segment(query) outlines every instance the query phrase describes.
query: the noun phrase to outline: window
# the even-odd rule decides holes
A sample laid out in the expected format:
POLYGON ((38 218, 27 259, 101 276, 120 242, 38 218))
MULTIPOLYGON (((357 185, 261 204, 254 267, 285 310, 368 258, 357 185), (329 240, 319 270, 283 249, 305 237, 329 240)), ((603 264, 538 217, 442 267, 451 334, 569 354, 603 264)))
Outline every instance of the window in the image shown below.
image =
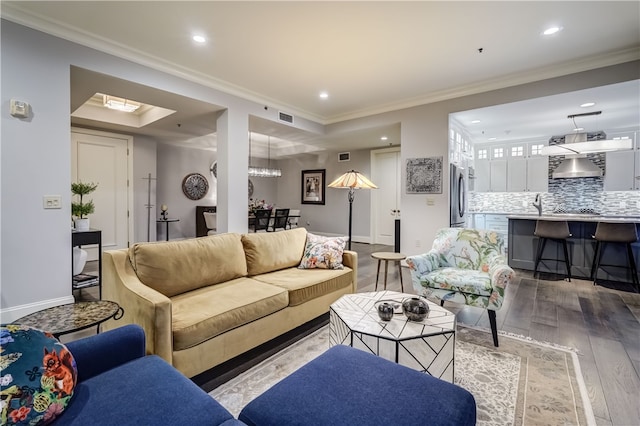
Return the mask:
POLYGON ((503 158, 504 156, 504 149, 502 148, 494 148, 493 153, 493 158, 503 158))
POLYGON ((534 144, 532 145, 531 146, 531 155, 541 155, 543 146, 545 145, 541 144, 534 144))
POLYGON ((488 157, 488 150, 486 149, 478 149, 477 154, 477 158, 480 159, 487 159, 488 157))
POLYGON ((514 157, 523 157, 524 155, 524 147, 522 146, 515 146, 511 147, 511 156, 514 157))

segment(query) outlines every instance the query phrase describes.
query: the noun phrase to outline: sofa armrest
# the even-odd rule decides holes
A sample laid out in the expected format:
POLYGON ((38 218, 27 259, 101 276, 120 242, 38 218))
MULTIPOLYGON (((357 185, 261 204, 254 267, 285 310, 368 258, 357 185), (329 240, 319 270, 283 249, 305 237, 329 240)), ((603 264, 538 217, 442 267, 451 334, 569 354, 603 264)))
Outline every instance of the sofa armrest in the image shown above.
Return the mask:
POLYGON ((126 325, 117 329, 70 342, 66 344, 75 359, 78 371, 78 382, 83 381, 130 361, 145 356, 145 337, 143 329, 136 325, 126 325))
POLYGON ((103 330, 113 329, 126 324, 138 324, 144 329, 146 340, 146 349, 148 354, 156 354, 172 365, 173 340, 172 335, 172 312, 170 299, 164 295, 142 283, 138 278, 130 263, 127 250, 119 250, 105 251, 103 258, 103 287, 102 294, 104 299, 117 302, 124 310, 123 317, 119 320, 109 320, 101 326, 103 330))
POLYGON ((343 265, 348 267, 352 269, 353 273, 353 284, 352 282, 353 288, 353 293, 357 293, 357 274, 358 256, 357 252, 348 250, 344 250, 343 255, 343 265))

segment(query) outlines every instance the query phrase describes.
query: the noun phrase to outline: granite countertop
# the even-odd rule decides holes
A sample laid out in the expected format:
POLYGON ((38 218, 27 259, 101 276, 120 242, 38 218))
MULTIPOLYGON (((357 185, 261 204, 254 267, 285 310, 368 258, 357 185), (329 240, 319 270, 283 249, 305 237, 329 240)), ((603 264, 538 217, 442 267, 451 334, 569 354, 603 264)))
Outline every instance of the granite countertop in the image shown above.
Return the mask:
POLYGON ((562 221, 593 222, 625 223, 640 223, 640 216, 627 216, 605 215, 577 214, 544 214, 540 216, 537 214, 510 214, 506 216, 509 219, 542 220, 557 221, 562 221))

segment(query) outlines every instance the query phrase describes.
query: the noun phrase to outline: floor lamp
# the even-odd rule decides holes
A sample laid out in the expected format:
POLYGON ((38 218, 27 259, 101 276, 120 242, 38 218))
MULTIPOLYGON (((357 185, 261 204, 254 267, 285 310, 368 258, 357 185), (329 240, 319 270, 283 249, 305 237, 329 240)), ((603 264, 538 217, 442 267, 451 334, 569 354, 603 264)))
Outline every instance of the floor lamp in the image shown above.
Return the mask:
POLYGON ((349 229, 348 234, 349 240, 348 245, 348 249, 351 250, 352 230, 352 207, 355 189, 377 189, 376 185, 372 183, 369 179, 357 171, 353 170, 345 173, 329 184, 327 187, 349 189, 348 195, 349 207, 349 229))

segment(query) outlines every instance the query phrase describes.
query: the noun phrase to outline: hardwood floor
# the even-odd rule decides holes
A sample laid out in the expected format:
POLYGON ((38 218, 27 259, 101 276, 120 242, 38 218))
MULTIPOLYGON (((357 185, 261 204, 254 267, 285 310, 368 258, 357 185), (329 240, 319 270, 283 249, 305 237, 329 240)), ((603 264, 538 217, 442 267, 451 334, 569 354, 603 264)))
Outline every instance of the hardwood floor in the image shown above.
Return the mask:
MULTIPOLYGON (((574 348, 579 351, 580 365, 598 425, 640 425, 640 294, 634 293, 630 285, 618 285, 611 283, 595 286, 589 281, 577 279, 568 282, 559 277, 542 274, 536 279, 527 271, 517 270, 517 279, 506 290, 504 306, 497 313, 497 325, 500 330, 574 348)), ((394 251, 392 246, 353 243, 353 249, 358 252, 358 291, 375 291, 377 261, 369 256, 375 251, 394 251)), ((446 303, 445 307, 456 313, 459 323, 489 329, 489 320, 486 311, 477 308, 446 303)), ((390 264, 387 289, 401 291, 397 268, 390 264)), ((403 266, 402 270, 405 293, 414 293, 409 269, 403 266)), ((83 290, 82 296, 90 299, 97 296, 97 290, 83 290)), ((384 267, 381 267, 379 290, 382 289, 384 267)))

